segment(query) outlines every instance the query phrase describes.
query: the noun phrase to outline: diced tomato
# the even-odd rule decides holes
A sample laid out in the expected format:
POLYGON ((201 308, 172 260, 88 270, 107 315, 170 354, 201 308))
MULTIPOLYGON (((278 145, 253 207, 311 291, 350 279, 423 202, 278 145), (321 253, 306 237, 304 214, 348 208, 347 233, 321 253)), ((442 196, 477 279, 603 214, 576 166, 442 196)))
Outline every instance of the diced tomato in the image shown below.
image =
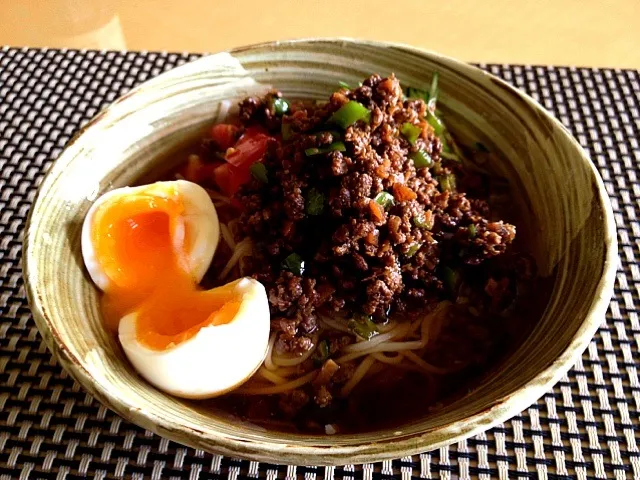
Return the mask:
POLYGON ((229 124, 217 124, 212 127, 211 132, 211 137, 217 147, 223 152, 227 150, 228 148, 233 147, 236 142, 239 128, 237 126, 229 124))
POLYGON ((237 192, 241 185, 248 182, 251 176, 250 172, 250 168, 254 163, 262 161, 267 149, 268 142, 271 137, 267 135, 265 130, 259 127, 248 127, 234 146, 227 150, 225 159, 228 163, 223 164, 219 166, 214 170, 213 175, 214 180, 220 190, 227 195, 232 196, 237 192))
POLYGON ((210 182, 216 167, 221 164, 218 162, 214 163, 204 162, 198 155, 191 155, 184 166, 179 172, 186 180, 200 184, 210 182))
POLYGON ((250 173, 249 168, 239 168, 227 163, 219 166, 214 170, 213 175, 214 181, 222 192, 229 196, 233 196, 243 184, 248 182, 250 178, 250 173))
POLYGON ((262 129, 252 128, 248 128, 232 149, 228 151, 225 158, 229 164, 240 168, 244 167, 248 169, 253 163, 261 161, 265 154, 270 137, 264 133, 262 129))

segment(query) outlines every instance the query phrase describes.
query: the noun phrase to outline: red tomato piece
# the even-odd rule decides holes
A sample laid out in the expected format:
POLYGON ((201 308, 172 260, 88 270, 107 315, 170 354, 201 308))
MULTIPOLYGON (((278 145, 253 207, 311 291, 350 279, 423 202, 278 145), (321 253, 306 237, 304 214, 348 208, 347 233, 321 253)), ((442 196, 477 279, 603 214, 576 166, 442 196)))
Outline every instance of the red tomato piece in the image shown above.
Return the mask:
POLYGON ((234 167, 229 164, 222 164, 214 170, 213 174, 215 183, 222 192, 229 196, 233 196, 243 184, 248 182, 250 178, 250 172, 248 168, 242 168, 234 167))
POLYGON ((253 128, 248 128, 232 149, 228 151, 225 160, 235 167, 243 167, 248 169, 253 163, 261 161, 265 154, 270 136, 263 133, 262 129, 253 128))
POLYGON ((228 148, 233 147, 236 142, 239 128, 237 126, 229 124, 217 124, 212 127, 211 132, 211 137, 217 147, 223 152, 227 150, 228 148))
POLYGON ((220 163, 211 163, 205 162, 199 157, 194 155, 189 157, 185 165, 180 169, 179 173, 187 180, 199 184, 206 183, 211 180, 213 172, 220 163))

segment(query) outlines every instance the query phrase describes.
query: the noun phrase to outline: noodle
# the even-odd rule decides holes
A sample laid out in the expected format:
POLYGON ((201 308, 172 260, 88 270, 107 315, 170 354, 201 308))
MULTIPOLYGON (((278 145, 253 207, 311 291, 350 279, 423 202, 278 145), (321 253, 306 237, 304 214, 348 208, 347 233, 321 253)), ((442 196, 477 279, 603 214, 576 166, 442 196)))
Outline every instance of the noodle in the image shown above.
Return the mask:
MULTIPOLYGON (((430 339, 430 327, 433 319, 440 317, 440 313, 444 307, 448 306, 448 302, 441 302, 435 310, 421 320, 419 320, 407 326, 407 324, 400 325, 389 332, 377 336, 369 340, 349 345, 342 350, 347 353, 336 360, 339 363, 345 363, 365 355, 374 354, 382 354, 386 352, 405 352, 422 349, 426 347, 430 339), (388 341, 396 338, 413 334, 419 324, 421 335, 420 340, 397 342, 388 341)), ((420 358, 412 352, 411 352, 416 358, 420 358)))
POLYGON ((283 384, 287 382, 286 378, 281 377, 275 373, 266 369, 265 367, 261 367, 258 371, 259 375, 277 385, 283 384))
POLYGON ((261 386, 241 388, 237 390, 238 393, 248 395, 268 395, 282 393, 300 387, 314 379, 318 372, 316 369, 295 380, 275 386, 261 386))
POLYGON ((266 356, 265 354, 264 364, 265 368, 272 371, 277 369, 278 367, 273 364, 272 358, 273 350, 276 338, 276 333, 272 333, 269 341, 266 356))
POLYGON ((220 279, 225 278, 242 257, 246 256, 251 254, 251 250, 252 248, 250 238, 246 238, 238 243, 235 248, 231 257, 218 277, 220 279))
POLYGON ((378 335, 369 340, 365 340, 357 343, 348 345, 342 349, 344 352, 348 353, 360 351, 367 351, 378 345, 387 341, 406 334, 407 324, 397 325, 393 330, 386 333, 378 335))
POLYGON ((295 373, 299 373, 300 371, 298 367, 299 366, 293 366, 289 367, 276 367, 276 370, 274 370, 274 373, 282 377, 287 377, 295 373))
POLYGON ((318 335, 315 335, 313 339, 313 346, 303 354, 299 356, 293 357, 284 357, 272 356, 272 360, 275 365, 285 367, 298 365, 302 363, 310 357, 314 352, 317 346, 318 340, 318 335))
POLYGON ((450 373, 457 369, 447 369, 435 366, 430 364, 411 351, 403 353, 407 358, 415 363, 423 369, 429 373, 439 374, 443 374, 450 373))
POLYGON ((235 250, 236 244, 230 231, 228 227, 228 226, 221 222, 220 223, 220 228, 221 234, 224 240, 233 252, 234 248, 235 250))
POLYGON ((340 391, 340 395, 344 397, 348 395, 357 384, 359 383, 376 360, 371 356, 367 356, 360 364, 356 369, 353 375, 340 391))
POLYGON ((227 225, 234 238, 236 238, 237 231, 237 227, 239 220, 236 218, 234 218, 227 223, 227 225))
POLYGON ((383 353, 372 353, 373 358, 374 358, 380 362, 387 364, 391 364, 393 365, 401 363, 403 360, 404 354, 399 352, 395 354, 397 355, 391 356, 386 355, 383 353))
POLYGON ((378 328, 381 333, 385 333, 392 330, 397 326, 397 322, 393 321, 391 321, 383 325, 379 325, 378 328))
POLYGON ((382 343, 364 351, 353 352, 338 358, 335 362, 341 363, 345 363, 359 357, 375 353, 392 352, 403 352, 409 350, 414 350, 422 346, 422 341, 408 341, 406 342, 382 342, 382 343))
MULTIPOLYGON (((433 311, 422 319, 411 323, 407 322, 401 323, 393 322, 385 325, 383 332, 368 340, 362 340, 342 348, 343 355, 335 361, 342 364, 364 357, 347 383, 343 385, 339 395, 347 396, 366 375, 382 370, 383 364, 404 370, 415 371, 426 375, 450 373, 452 370, 431 365, 414 352, 424 350, 429 342, 438 334, 442 326, 441 313, 450 302, 441 302, 433 311), (411 340, 419 327, 420 339, 411 340)), ((315 369, 292 380, 288 380, 287 376, 296 374, 299 366, 313 355, 318 345, 319 333, 314 334, 312 348, 299 356, 279 356, 274 350, 277 336, 274 332, 270 338, 263 365, 256 374, 275 385, 262 385, 241 387, 237 393, 249 395, 268 395, 286 392, 300 387, 311 381, 317 375, 319 370, 315 369)), ((224 276, 250 248, 250 243, 246 239, 236 244, 231 258, 223 271, 224 276)), ((322 328, 352 334, 348 327, 339 320, 323 317, 318 318, 322 328)), ((227 236, 232 237, 231 230, 237 226, 231 223, 227 225, 221 224, 222 235, 228 243, 227 236)))

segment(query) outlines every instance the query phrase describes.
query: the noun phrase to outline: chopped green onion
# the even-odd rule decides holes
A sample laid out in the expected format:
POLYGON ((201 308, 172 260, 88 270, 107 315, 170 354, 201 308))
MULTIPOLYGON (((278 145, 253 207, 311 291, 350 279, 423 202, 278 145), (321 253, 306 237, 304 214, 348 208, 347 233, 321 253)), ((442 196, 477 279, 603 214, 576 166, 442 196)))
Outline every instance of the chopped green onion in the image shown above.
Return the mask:
POLYGON ((298 276, 301 276, 304 272, 305 267, 305 263, 300 255, 296 254, 297 253, 293 253, 288 256, 285 259, 282 266, 286 269, 298 276))
POLYGON ((346 129, 350 126, 359 121, 362 120, 368 123, 370 118, 370 111, 365 106, 358 102, 354 101, 349 101, 332 114, 330 121, 337 123, 341 128, 346 129))
POLYGON ((434 132, 435 132, 437 136, 441 137, 445 130, 444 124, 433 113, 429 112, 427 116, 427 120, 430 125, 434 128, 434 132))
POLYGON ((347 83, 343 81, 339 81, 338 84, 341 87, 347 89, 351 89, 350 85, 347 83))
POLYGON ((429 230, 433 229, 433 216, 430 216, 429 220, 426 219, 424 214, 420 213, 420 214, 414 216, 413 218, 413 222, 417 227, 422 228, 429 230))
POLYGON ((413 257, 418 251, 420 249, 421 245, 417 243, 413 243, 409 248, 406 254, 406 257, 409 258, 413 257))
POLYGON ((452 160, 457 162, 461 162, 462 160, 457 153, 447 152, 443 150, 440 154, 441 157, 448 160, 452 160))
POLYGON ((328 153, 334 151, 338 151, 342 152, 346 150, 345 144, 341 141, 336 141, 331 144, 327 147, 321 148, 316 147, 305 149, 305 156, 312 156, 320 154, 328 153))
POLYGON ((428 104, 430 111, 434 111, 437 99, 438 91, 438 82, 439 76, 438 72, 434 72, 432 79, 431 87, 430 87, 428 104))
POLYGON ((272 97, 270 104, 271 110, 273 110, 276 116, 281 116, 285 114, 289 111, 289 103, 282 98, 276 97, 272 97))
POLYGON ((265 166, 261 162, 257 162, 252 164, 249 170, 253 177, 259 181, 263 183, 268 183, 268 179, 267 170, 265 166))
POLYGON ((456 187, 456 179, 454 175, 452 174, 449 174, 438 177, 438 180, 442 189, 442 191, 454 191, 456 187))
POLYGON ((317 367, 323 365, 330 355, 330 346, 328 340, 325 339, 319 342, 315 352, 314 351, 313 360, 317 367))
POLYGON ((378 193, 375 198, 374 196, 374 201, 386 209, 395 204, 394 196, 387 192, 382 192, 378 193))
POLYGON ((407 87, 406 92, 406 96, 411 99, 421 99, 425 101, 427 103, 429 99, 429 95, 426 91, 412 87, 407 87))
POLYGON ((319 215, 323 213, 324 207, 324 195, 314 188, 309 190, 306 201, 306 212, 310 215, 319 215))
POLYGON ((476 238, 477 234, 477 227, 473 224, 472 224, 468 226, 469 237, 472 239, 476 238))
POLYGON ((445 285, 452 293, 456 293, 458 285, 459 279, 459 272, 448 267, 443 267, 443 281, 445 285))
POLYGON ((429 167, 433 165, 433 161, 430 155, 423 150, 418 150, 418 151, 411 153, 410 157, 414 164, 415 168, 420 168, 429 167))
POLYGON ((402 124, 400 131, 404 137, 408 140, 411 145, 414 145, 417 140, 422 132, 421 128, 410 123, 408 122, 402 124))
POLYGON ((369 340, 373 337, 379 333, 378 327, 372 320, 371 316, 361 315, 355 315, 353 319, 348 322, 348 328, 354 333, 360 337, 365 340, 369 340))
POLYGON ((293 134, 292 127, 290 123, 288 123, 282 122, 281 126, 281 130, 282 140, 285 141, 289 140, 293 134))

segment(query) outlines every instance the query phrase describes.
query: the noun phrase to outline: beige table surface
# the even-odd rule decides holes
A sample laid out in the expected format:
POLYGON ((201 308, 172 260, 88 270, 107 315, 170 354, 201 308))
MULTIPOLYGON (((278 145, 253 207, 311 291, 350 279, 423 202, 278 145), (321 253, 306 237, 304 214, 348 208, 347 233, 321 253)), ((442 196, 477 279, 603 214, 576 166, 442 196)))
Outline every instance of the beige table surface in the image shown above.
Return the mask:
POLYGON ((488 0, 482 1, 460 0, 368 0, 243 0, 0 0, 0 45, 51 47, 212 52, 245 44, 277 39, 317 36, 345 36, 402 42, 430 49, 468 61, 484 62, 544 64, 631 68, 640 69, 640 0, 488 0))

